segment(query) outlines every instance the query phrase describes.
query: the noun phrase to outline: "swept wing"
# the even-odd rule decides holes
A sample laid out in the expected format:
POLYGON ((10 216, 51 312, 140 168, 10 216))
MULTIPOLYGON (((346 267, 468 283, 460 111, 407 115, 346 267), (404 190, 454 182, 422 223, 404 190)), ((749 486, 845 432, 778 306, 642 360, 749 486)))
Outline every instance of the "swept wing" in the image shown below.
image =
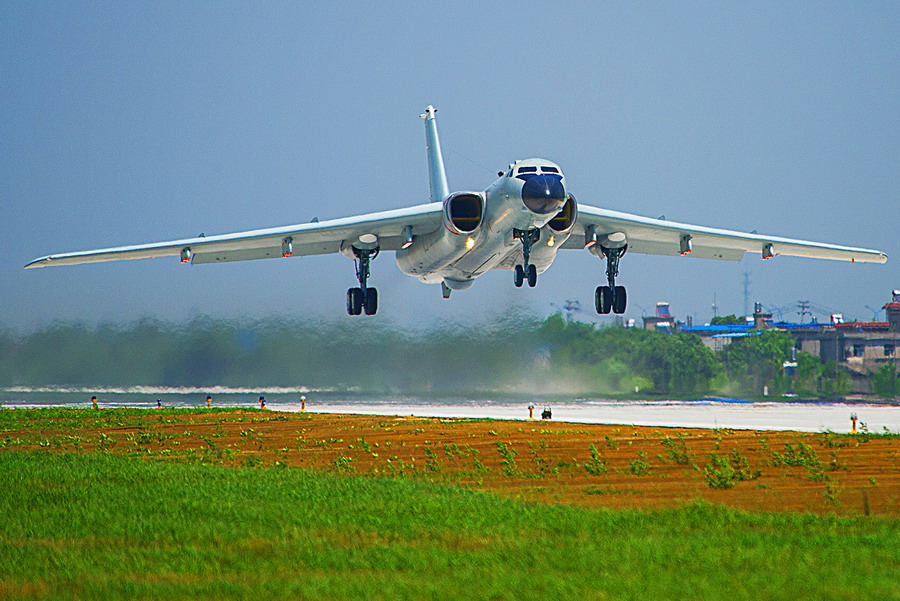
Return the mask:
POLYGON ((146 244, 58 254, 41 257, 27 264, 25 268, 171 256, 189 257, 193 263, 212 263, 280 257, 284 256, 285 240, 290 241, 291 256, 300 256, 339 253, 344 241, 352 241, 364 234, 378 235, 381 250, 396 250, 401 247, 403 229, 410 225, 415 236, 435 231, 441 224, 441 203, 430 203, 407 208, 318 222, 146 244), (188 248, 190 253, 181 254, 188 248))
POLYGON ((632 214, 590 206, 579 205, 578 226, 562 248, 583 248, 585 244, 585 228, 593 226, 598 235, 620 232, 626 235, 629 252, 658 255, 680 255, 683 249, 682 241, 685 236, 689 236, 691 251, 686 256, 701 258, 740 261, 746 252, 764 254, 783 255, 856 262, 886 263, 887 255, 881 251, 721 229, 650 218, 632 214))

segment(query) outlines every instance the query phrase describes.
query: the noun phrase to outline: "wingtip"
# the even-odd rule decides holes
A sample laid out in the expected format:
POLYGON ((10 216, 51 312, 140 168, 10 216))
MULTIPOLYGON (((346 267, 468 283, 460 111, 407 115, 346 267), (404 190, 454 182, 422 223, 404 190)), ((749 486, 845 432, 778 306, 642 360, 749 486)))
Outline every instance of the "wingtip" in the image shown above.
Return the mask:
POLYGON ((43 257, 33 260, 25 265, 23 269, 31 269, 45 267, 50 261, 50 256, 46 257, 43 257))

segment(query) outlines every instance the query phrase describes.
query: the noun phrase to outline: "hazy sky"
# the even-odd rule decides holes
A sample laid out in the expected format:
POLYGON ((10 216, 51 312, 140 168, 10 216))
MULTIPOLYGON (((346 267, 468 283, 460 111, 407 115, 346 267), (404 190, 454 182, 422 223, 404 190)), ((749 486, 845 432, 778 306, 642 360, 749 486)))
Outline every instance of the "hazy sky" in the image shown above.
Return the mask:
MULTIPOLYGON (((743 272, 751 272, 751 300, 781 308, 803 298, 867 321, 900 283, 900 2, 815 3, 546 3, 450 3, 4 2, 0 22, 0 324, 25 329, 55 320, 127 321, 144 316, 181 320, 202 313, 218 316, 283 315, 345 318, 345 290, 356 283, 351 260, 336 256, 190 266, 171 258, 23 271, 27 261, 46 254, 306 222, 428 202, 423 122, 417 117, 428 103, 436 106, 451 189, 484 189, 512 159, 540 156, 560 163, 579 202, 671 220, 880 249, 892 258, 883 266, 780 257, 763 263, 757 255, 738 263, 629 254, 622 260, 620 282, 629 288, 630 318, 666 299, 677 316, 709 320, 715 294, 722 313, 743 312, 743 272)), ((511 272, 491 272, 445 302, 438 286, 426 286, 398 272, 391 252, 374 261, 372 283, 381 290, 376 318, 416 324, 469 319, 521 305, 543 315, 570 298, 591 309, 593 289, 603 281, 604 263, 584 251, 563 251, 535 289, 514 289, 511 272)))

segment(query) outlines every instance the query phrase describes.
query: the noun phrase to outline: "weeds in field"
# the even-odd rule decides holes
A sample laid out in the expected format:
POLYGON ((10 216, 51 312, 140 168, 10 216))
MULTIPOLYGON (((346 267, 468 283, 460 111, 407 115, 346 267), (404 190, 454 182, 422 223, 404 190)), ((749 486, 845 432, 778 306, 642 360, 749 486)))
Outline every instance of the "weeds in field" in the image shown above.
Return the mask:
POLYGON ((445 443, 443 446, 444 451, 448 458, 453 459, 458 457, 462 457, 462 453, 456 443, 445 443))
POLYGON ((739 453, 737 449, 733 449, 730 456, 716 453, 710 453, 710 463, 705 466, 703 470, 704 477, 710 487, 717 489, 729 489, 735 486, 738 481, 746 481, 756 479, 761 475, 761 471, 750 469, 748 458, 739 453))
POLYGON ((110 451, 111 447, 115 445, 115 439, 109 436, 105 433, 101 432, 98 438, 98 448, 102 451, 110 451))
POLYGON ((629 465, 629 469, 632 474, 639 476, 647 475, 651 473, 651 466, 647 458, 646 452, 638 451, 636 459, 631 461, 629 465))
POLYGON ((536 450, 532 450, 532 460, 535 466, 536 472, 542 476, 552 474, 559 474, 559 467, 551 467, 549 463, 543 458, 538 455, 536 450))
POLYGON ((441 467, 440 463, 436 454, 430 446, 424 446, 425 466, 427 470, 434 472, 441 472, 441 467))
MULTIPOLYGON (((257 467, 261 464, 261 460, 258 456, 252 455, 245 455, 241 462, 242 467, 252 468, 257 467)), ((164 450, 161 454, 168 454, 168 450, 164 450)))
POLYGON ((846 437, 837 435, 835 433, 826 430, 822 435, 820 442, 825 448, 841 448, 849 446, 849 441, 846 437))
POLYGON ((497 442, 496 445, 501 459, 500 463, 503 467, 504 476, 511 477, 518 475, 518 467, 515 458, 518 452, 510 446, 502 442, 497 442))
POLYGON ((333 463, 334 469, 339 472, 351 472, 353 468, 352 464, 353 460, 351 457, 343 456, 338 456, 333 463))
POLYGON ((620 445, 619 441, 608 436, 604 436, 606 445, 610 449, 618 449, 620 445))
MULTIPOLYGON (((843 491, 843 487, 840 486, 838 482, 829 477, 825 477, 825 485, 823 495, 828 503, 835 506, 839 506, 840 504, 839 496, 843 491)), ((867 514, 870 511, 867 507, 867 514)))
POLYGON ((608 469, 603 459, 594 444, 590 444, 589 449, 591 457, 584 465, 585 470, 592 475, 601 475, 608 472, 608 469))
POLYGON ((392 475, 401 477, 402 478, 406 477, 408 473, 414 471, 415 465, 408 464, 395 455, 394 457, 387 459, 387 463, 386 467, 388 472, 392 475))
POLYGON ((666 437, 660 442, 666 449, 666 456, 675 463, 681 465, 690 465, 690 459, 686 446, 684 433, 679 432, 676 438, 666 437))
POLYGON ((785 449, 783 453, 776 451, 772 452, 773 465, 778 466, 784 465, 791 466, 806 466, 820 464, 816 451, 809 445, 800 441, 797 447, 788 442, 784 444, 785 449))

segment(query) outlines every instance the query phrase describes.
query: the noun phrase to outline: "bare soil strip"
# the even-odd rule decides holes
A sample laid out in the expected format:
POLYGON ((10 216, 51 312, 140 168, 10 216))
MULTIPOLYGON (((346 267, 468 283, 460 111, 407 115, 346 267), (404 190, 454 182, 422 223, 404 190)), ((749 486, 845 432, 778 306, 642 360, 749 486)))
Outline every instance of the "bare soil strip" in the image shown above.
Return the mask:
POLYGON ((53 451, 122 453, 155 460, 193 461, 231 466, 288 467, 386 477, 414 478, 469 487, 529 501, 613 508, 664 508, 699 499, 739 509, 900 516, 900 438, 869 435, 649 427, 582 424, 541 421, 505 421, 253 411, 177 414, 147 413, 117 421, 94 419, 86 409, 83 422, 74 430, 70 420, 27 430, 6 432, 3 450, 41 448, 53 451))

